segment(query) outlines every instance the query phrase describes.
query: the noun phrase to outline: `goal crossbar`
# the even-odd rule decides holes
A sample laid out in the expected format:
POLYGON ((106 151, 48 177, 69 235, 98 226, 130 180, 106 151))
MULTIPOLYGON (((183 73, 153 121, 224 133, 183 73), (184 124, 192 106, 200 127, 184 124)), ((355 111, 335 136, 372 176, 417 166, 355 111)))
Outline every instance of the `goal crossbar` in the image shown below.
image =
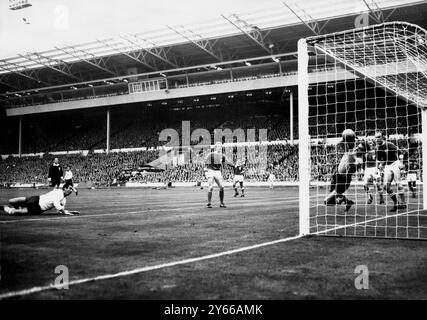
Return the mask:
MULTIPOLYGON (((419 193, 422 199, 417 208, 393 214, 383 212, 380 214, 376 208, 374 214, 365 208, 365 213, 353 213, 351 218, 336 212, 331 215, 327 212, 321 216, 317 213, 315 223, 319 226, 326 226, 321 230, 312 228, 313 218, 310 214, 310 205, 307 200, 310 196, 310 183, 313 179, 312 172, 316 164, 312 163, 313 144, 324 136, 331 137, 329 132, 318 136, 312 132, 313 126, 309 120, 313 107, 313 101, 330 101, 326 88, 320 95, 325 95, 323 100, 309 94, 309 90, 314 88, 313 92, 321 92, 320 86, 332 87, 345 86, 347 91, 364 91, 366 96, 369 89, 347 89, 347 82, 354 81, 354 87, 361 81, 371 85, 370 91, 381 90, 388 93, 380 97, 387 102, 391 95, 396 97, 395 101, 406 101, 407 110, 419 109, 419 131, 415 134, 407 128, 403 135, 407 142, 415 136, 419 137, 421 147, 427 145, 427 31, 419 26, 404 22, 389 22, 382 24, 301 39, 298 43, 298 84, 299 130, 300 226, 300 235, 326 235, 333 231, 362 226, 367 237, 366 229, 373 228, 374 237, 381 233, 376 230, 384 229, 385 238, 389 228, 395 231, 393 238, 404 238, 427 239, 426 225, 422 225, 427 218, 427 213, 423 210, 427 209, 427 192, 419 193), (319 66, 326 70, 331 70, 329 77, 317 72, 309 72, 314 63, 315 70, 319 66), (400 231, 417 229, 419 233, 409 236, 401 235, 400 231), (318 221, 319 217, 326 219, 325 225, 318 221), (366 214, 365 220, 356 220, 366 214), (382 219, 384 226, 379 223, 382 219), (407 219, 403 223, 400 219, 407 219), (333 222, 327 221, 334 218, 333 222)), ((401 109, 399 105, 389 106, 384 102, 381 106, 386 114, 385 119, 380 119, 388 125, 388 120, 398 126, 401 109), (395 120, 389 116, 394 113, 395 120)), ((419 182, 427 180, 426 162, 421 159, 427 159, 427 148, 418 147, 421 155, 416 159, 421 166, 419 182)), ((327 109, 333 106, 337 113, 345 114, 347 110, 339 110, 339 104, 335 98, 335 102, 319 102, 319 109, 327 109)), ((369 97, 365 104, 377 104, 376 98, 369 97)), ((358 112, 358 102, 356 98, 348 103, 356 105, 354 113, 358 112)), ((323 199, 316 197, 317 201, 316 208, 323 206, 323 199)), ((363 119, 367 122, 372 120, 374 129, 379 129, 375 119, 363 119)), ((330 114, 326 113, 315 120, 331 116, 337 118, 337 114, 330 114)), ((413 115, 407 115, 406 123, 413 122, 413 115)), ((352 94, 354 92, 340 92, 335 94, 352 94)), ((368 139, 366 131, 361 139, 368 139)), ((365 130, 371 129, 369 125, 365 125, 365 130)), ((347 102, 340 104, 347 108, 347 102)), ((338 124, 346 126, 345 122, 338 124)), ((381 128, 386 131, 391 128, 381 128)), ((358 236, 355 230, 353 236, 358 236)))

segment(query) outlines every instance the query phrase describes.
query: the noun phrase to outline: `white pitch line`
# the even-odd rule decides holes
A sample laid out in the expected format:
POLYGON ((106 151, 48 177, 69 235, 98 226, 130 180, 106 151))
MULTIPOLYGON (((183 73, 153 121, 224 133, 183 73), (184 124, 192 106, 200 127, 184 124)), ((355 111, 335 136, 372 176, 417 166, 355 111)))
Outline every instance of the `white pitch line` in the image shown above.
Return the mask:
MULTIPOLYGON (((220 257, 251 250, 263 247, 294 240, 302 238, 302 235, 292 237, 284 238, 255 245, 249 246, 209 255, 193 258, 157 265, 144 267, 113 274, 108 274, 95 277, 70 281, 68 284, 70 286, 95 281, 104 280, 136 274, 175 266, 197 262, 220 257)), ((53 283, 45 286, 40 286, 27 289, 0 294, 0 300, 2 299, 32 294, 58 288, 53 283)), ((285 202, 292 202, 299 201, 299 197, 291 200, 285 202)), ((172 209, 164 209, 168 211, 172 209)), ((47 219, 39 219, 43 221, 47 219)), ((25 222, 29 220, 21 220, 25 222)))
MULTIPOLYGON (((170 267, 198 262, 234 254, 251 250, 276 244, 296 240, 304 237, 304 235, 296 235, 298 236, 289 237, 245 247, 230 250, 214 254, 167 263, 151 266, 144 267, 112 274, 107 274, 90 278, 85 278, 71 281, 67 283, 70 286, 96 281, 112 279, 146 272, 170 267)), ((35 287, 28 289, 21 290, 0 294, 0 299, 11 298, 11 297, 22 296, 58 288, 53 284, 48 285, 35 287)), ((348 225, 344 225, 310 234, 311 235, 319 235, 338 230, 358 225, 395 217, 416 212, 418 212, 418 210, 408 212, 404 212, 389 216, 384 216, 348 225)), ((318 207, 319 205, 313 206, 318 207)))
MULTIPOLYGON (((112 274, 107 274, 90 278, 85 278, 71 281, 67 283, 68 286, 72 286, 89 282, 112 279, 146 272, 171 267, 198 262, 230 255, 255 249, 272 245, 287 242, 301 238, 304 236, 298 235, 299 236, 290 237, 262 243, 254 245, 226 251, 214 254, 191 258, 173 262, 151 266, 144 267, 112 274)), ((11 297, 22 296, 45 291, 57 288, 53 283, 45 286, 40 286, 27 289, 0 294, 0 299, 11 298, 11 297)))

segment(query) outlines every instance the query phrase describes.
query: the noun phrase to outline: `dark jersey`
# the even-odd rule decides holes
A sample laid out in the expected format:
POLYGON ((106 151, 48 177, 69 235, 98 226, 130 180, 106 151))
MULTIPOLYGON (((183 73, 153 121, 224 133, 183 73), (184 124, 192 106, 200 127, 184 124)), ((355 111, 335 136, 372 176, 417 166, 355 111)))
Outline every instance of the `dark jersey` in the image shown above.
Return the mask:
POLYGON ((366 168, 369 168, 376 167, 376 155, 375 151, 370 151, 366 154, 365 158, 365 162, 366 168))
POLYGON ((342 194, 347 190, 351 183, 353 174, 357 171, 357 164, 363 159, 357 158, 354 151, 347 151, 342 157, 332 177, 330 190, 331 192, 335 190, 338 194, 342 194))
POLYGON ((377 152, 376 157, 377 155, 377 160, 382 162, 384 161, 386 165, 389 165, 393 163, 398 160, 398 149, 396 145, 390 142, 384 142, 383 144, 377 147, 377 152))
POLYGON ((50 177, 52 181, 60 181, 60 178, 64 176, 63 175, 62 167, 58 164, 59 165, 53 164, 50 167, 48 177, 49 179, 50 177))
POLYGON ((221 170, 222 165, 225 161, 226 160, 225 155, 224 155, 221 153, 212 152, 208 154, 205 159, 205 164, 208 169, 215 170, 221 170))
POLYGON ((244 170, 243 166, 237 166, 235 167, 234 168, 234 174, 237 175, 242 175, 244 170))
POLYGON ((419 166, 418 162, 410 162, 408 165, 408 173, 417 173, 419 170, 419 166))

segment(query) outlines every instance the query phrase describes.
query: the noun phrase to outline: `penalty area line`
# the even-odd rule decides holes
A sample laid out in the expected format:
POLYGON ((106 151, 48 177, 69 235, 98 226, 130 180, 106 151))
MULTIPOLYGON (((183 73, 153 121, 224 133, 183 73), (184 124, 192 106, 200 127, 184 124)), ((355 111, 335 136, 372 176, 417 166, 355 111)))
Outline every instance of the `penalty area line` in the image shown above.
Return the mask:
MULTIPOLYGON (((151 271, 172 267, 194 263, 231 255, 264 247, 299 239, 305 236, 301 235, 296 235, 298 236, 289 237, 245 247, 230 250, 218 253, 192 258, 157 265, 138 268, 112 274, 107 274, 89 278, 86 278, 69 281, 68 283, 62 283, 61 287, 65 285, 72 286, 92 282, 106 280, 128 276, 151 271)), ((45 286, 39 286, 27 289, 9 292, 0 294, 0 300, 15 297, 27 295, 46 291, 54 289, 60 289, 54 284, 50 284, 45 286)))

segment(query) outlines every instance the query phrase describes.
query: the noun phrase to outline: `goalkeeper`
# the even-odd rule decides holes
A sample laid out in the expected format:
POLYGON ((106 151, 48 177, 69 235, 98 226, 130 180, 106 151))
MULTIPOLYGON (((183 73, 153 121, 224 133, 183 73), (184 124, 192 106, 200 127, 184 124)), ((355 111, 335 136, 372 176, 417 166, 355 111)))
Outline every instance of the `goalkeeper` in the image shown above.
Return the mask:
POLYGON ((340 161, 335 171, 332 176, 330 188, 330 193, 324 200, 325 205, 335 205, 345 203, 346 207, 345 211, 348 212, 354 203, 353 201, 349 199, 344 195, 351 183, 353 174, 357 171, 357 166, 363 163, 363 156, 365 155, 369 148, 368 144, 363 141, 357 144, 355 148, 349 149, 354 146, 354 142, 350 141, 345 141, 346 151, 340 161))

